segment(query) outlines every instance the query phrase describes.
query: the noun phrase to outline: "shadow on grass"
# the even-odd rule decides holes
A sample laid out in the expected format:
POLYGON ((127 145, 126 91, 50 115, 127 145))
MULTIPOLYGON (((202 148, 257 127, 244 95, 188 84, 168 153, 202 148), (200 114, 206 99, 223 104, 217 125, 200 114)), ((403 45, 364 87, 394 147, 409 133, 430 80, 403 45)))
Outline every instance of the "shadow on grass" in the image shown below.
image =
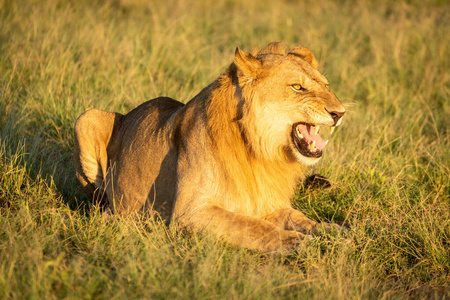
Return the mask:
POLYGON ((81 210, 85 212, 89 211, 91 203, 87 197, 76 179, 75 172, 72 160, 72 149, 73 139, 72 134, 73 126, 73 122, 68 116, 63 119, 49 113, 46 115, 41 115, 37 114, 25 117, 23 112, 18 106, 12 107, 5 102, 0 107, 0 113, 3 117, 0 120, 0 144, 3 149, 2 154, 6 160, 16 159, 16 164, 21 165, 32 179, 42 178, 49 186, 55 188, 56 192, 69 207, 73 210, 81 210))

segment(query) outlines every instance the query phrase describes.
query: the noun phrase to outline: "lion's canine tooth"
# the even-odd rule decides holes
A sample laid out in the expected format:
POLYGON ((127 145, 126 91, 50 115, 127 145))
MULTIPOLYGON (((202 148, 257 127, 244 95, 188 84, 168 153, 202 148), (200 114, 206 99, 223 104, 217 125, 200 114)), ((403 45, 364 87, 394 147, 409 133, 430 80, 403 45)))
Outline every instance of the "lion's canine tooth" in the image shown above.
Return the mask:
POLYGON ((296 128, 297 133, 300 138, 303 138, 303 136, 298 128, 296 128))
POLYGON ((327 145, 329 141, 330 140, 326 140, 325 143, 325 145, 327 145))
POLYGON ((315 126, 315 135, 317 135, 319 131, 320 127, 321 126, 315 126))
POLYGON ((315 148, 316 143, 315 139, 310 145, 309 149, 310 147, 310 150, 314 151, 316 147, 315 148))
POLYGON ((330 131, 330 135, 333 134, 333 133, 335 129, 334 125, 333 127, 331 127, 330 131))

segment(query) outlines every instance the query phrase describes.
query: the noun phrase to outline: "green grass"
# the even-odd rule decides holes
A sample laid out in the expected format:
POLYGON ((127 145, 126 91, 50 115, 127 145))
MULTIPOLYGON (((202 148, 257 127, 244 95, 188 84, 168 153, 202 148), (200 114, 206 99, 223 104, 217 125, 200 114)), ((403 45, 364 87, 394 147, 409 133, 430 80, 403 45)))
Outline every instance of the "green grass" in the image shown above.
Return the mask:
POLYGON ((450 298, 450 54, 450 3, 446 1, 268 1, 154 1, 150 4, 140 0, 108 1, 0 1, 0 298, 30 299, 73 298, 256 298, 359 299, 450 298), (74 120, 86 109, 94 107, 124 113, 146 100, 163 95, 185 102, 217 77, 231 63, 236 45, 248 51, 254 46, 261 47, 272 41, 283 41, 292 46, 303 44, 314 52, 335 93, 349 109, 344 122, 334 135, 321 163, 310 171, 329 177, 333 184, 329 189, 314 191, 299 189, 294 205, 315 220, 333 220, 351 226, 346 238, 335 234, 326 234, 289 256, 266 256, 243 249, 232 248, 220 242, 181 230, 169 229, 154 221, 102 217, 99 207, 91 206, 77 184, 71 159, 74 120))

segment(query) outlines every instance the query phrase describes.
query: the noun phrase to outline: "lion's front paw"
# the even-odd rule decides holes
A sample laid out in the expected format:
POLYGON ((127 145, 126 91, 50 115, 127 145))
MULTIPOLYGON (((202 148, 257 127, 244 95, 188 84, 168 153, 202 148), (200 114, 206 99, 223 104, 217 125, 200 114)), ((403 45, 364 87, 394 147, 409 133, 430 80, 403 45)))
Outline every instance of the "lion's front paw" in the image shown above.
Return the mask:
POLYGON ((296 231, 301 233, 304 234, 311 234, 314 230, 314 228, 318 225, 317 223, 313 221, 308 219, 304 219, 304 220, 299 221, 298 220, 294 226, 292 226, 296 231))
POLYGON ((286 230, 276 230, 270 234, 266 235, 262 241, 261 239, 259 245, 254 248, 258 248, 264 252, 271 253, 275 253, 288 254, 291 250, 295 249, 312 240, 313 240, 313 236, 303 234, 299 232, 286 230))
POLYGON ((304 180, 303 185, 303 189, 306 190, 310 189, 311 190, 315 190, 327 188, 331 186, 330 182, 327 178, 322 176, 318 174, 314 174, 309 176, 304 180))
POLYGON ((294 231, 283 231, 280 237, 281 242, 281 246, 277 249, 280 250, 284 253, 290 252, 292 250, 306 245, 314 240, 313 236, 294 231))

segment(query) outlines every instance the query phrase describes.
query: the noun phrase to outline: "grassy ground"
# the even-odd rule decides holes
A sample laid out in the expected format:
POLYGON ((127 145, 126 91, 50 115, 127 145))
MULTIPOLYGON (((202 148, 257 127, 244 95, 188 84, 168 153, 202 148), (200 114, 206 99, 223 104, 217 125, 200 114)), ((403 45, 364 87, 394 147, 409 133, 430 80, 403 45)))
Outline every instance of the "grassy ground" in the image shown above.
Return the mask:
POLYGON ((115 1, 0 1, 0 298, 262 298, 359 299, 450 298, 450 54, 450 4, 446 1, 301 1, 238 1, 228 0, 187 2, 174 0, 144 2, 137 0, 115 1), (280 40, 292 46, 301 44, 313 50, 336 95, 346 104, 349 112, 328 147, 323 161, 311 171, 330 177, 333 187, 316 192, 300 189, 294 204, 313 219, 345 222, 351 226, 347 240, 335 235, 325 235, 288 257, 269 257, 181 231, 172 231, 157 223, 147 220, 103 219, 98 208, 88 204, 76 183, 71 158, 73 124, 79 114, 92 107, 125 113, 143 101, 163 94, 185 102, 218 76, 230 64, 236 45, 246 50, 280 40))

